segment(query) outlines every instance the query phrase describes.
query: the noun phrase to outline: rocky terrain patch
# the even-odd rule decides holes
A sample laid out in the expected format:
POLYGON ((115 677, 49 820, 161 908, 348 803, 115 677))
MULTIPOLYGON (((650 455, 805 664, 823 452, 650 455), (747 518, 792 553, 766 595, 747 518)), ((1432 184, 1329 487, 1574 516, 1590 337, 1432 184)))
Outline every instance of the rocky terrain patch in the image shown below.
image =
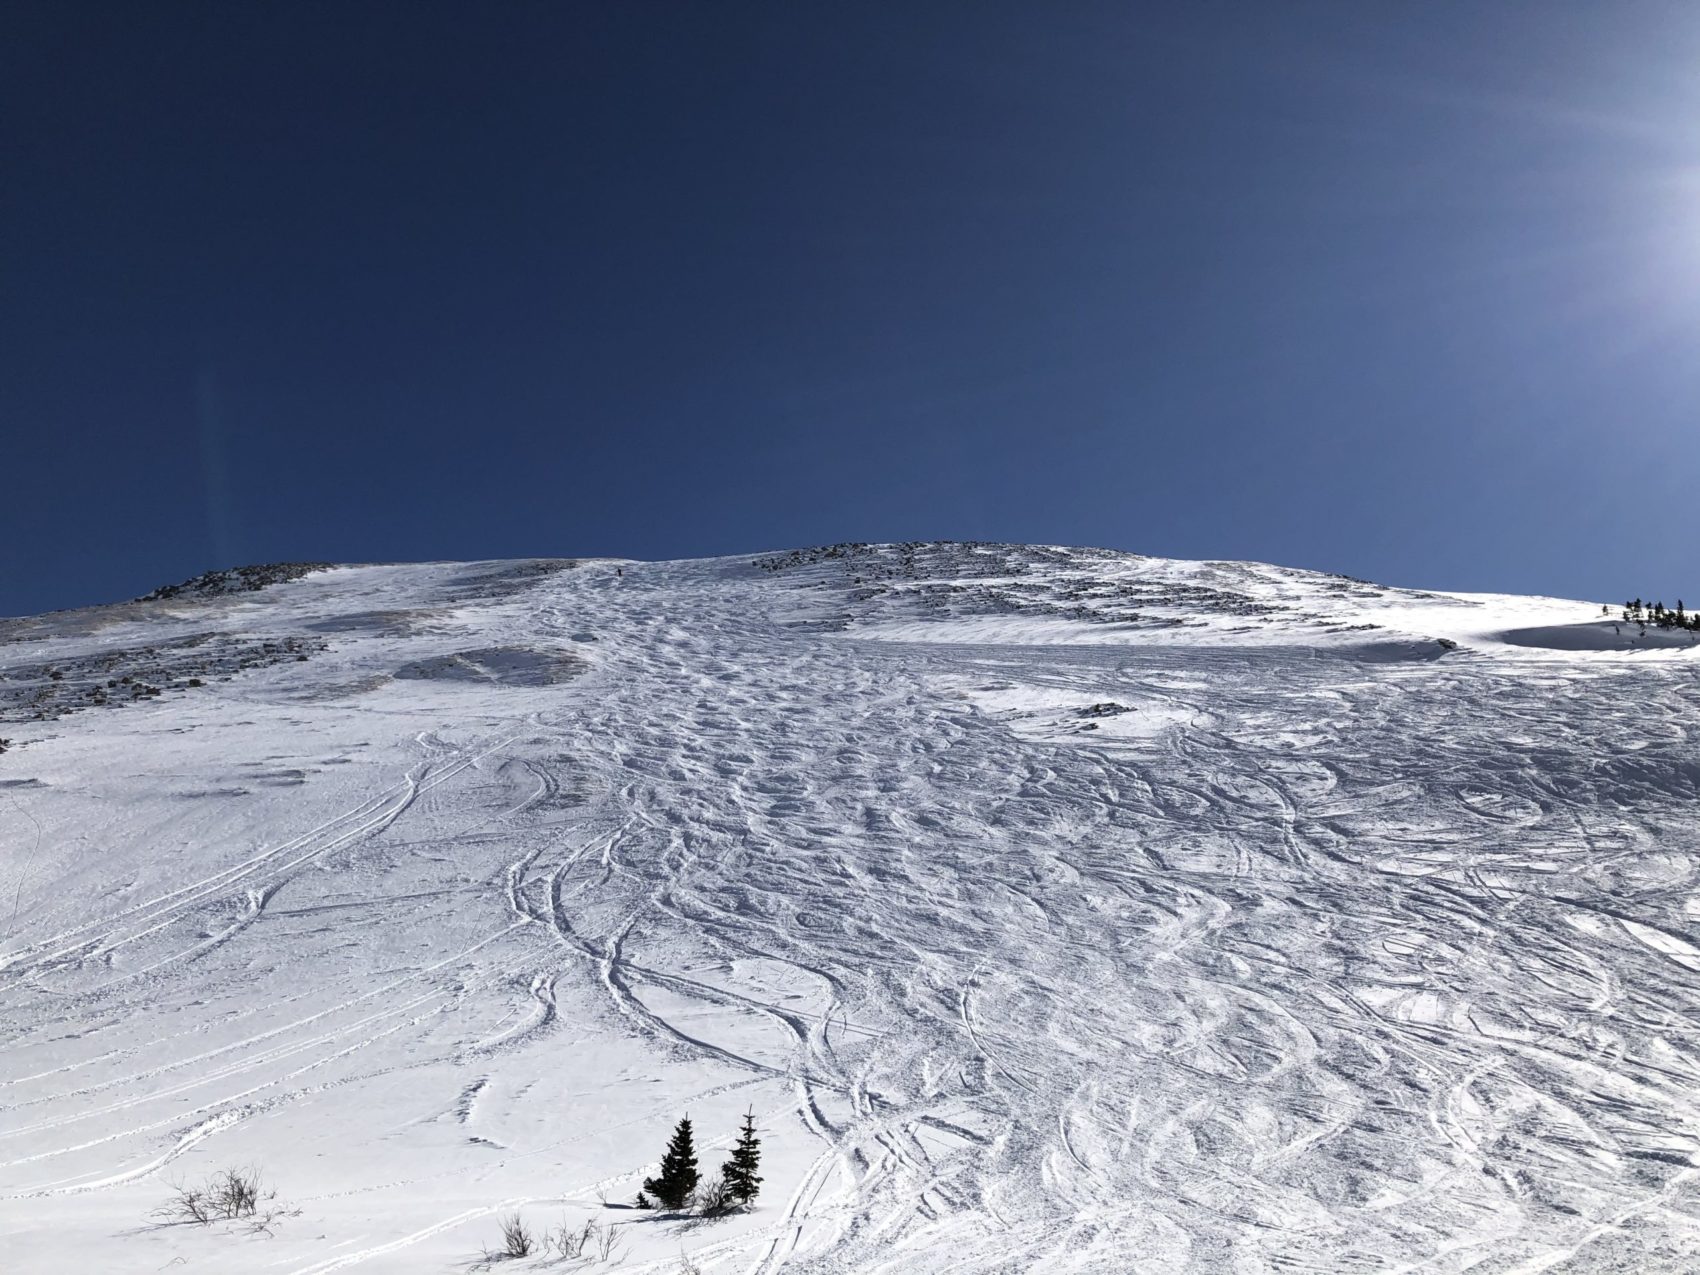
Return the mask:
POLYGON ((83 652, 58 658, 9 665, 0 672, 0 722, 45 721, 83 710, 146 701, 171 692, 189 691, 243 672, 289 661, 302 662, 326 647, 322 639, 294 637, 264 638, 202 633, 145 645, 83 652))

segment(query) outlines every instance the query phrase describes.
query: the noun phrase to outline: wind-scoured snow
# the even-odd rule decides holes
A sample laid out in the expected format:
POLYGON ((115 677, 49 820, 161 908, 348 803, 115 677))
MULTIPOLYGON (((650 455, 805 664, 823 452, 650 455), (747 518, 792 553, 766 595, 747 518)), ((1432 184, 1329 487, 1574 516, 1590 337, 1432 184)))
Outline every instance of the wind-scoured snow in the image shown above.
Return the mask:
POLYGON ((860 547, 675 563, 551 562, 316 568, 250 591, 192 590, 0 628, 0 1116, 0 1261, 9 1272, 467 1271, 516 1209, 537 1229, 594 1220, 618 1229, 619 1254, 597 1267, 515 1260, 498 1269, 772 1272, 1688 1272, 1700 1268, 1700 746, 1694 643, 1610 620, 1597 603, 1413 592, 1258 564, 1186 563, 1081 549, 943 544, 860 547), (715 1169, 748 1108, 764 1138, 759 1207, 716 1221, 624 1209, 687 1112, 715 1169), (292 1210, 268 1235, 151 1220, 171 1185, 254 1164, 292 1210))

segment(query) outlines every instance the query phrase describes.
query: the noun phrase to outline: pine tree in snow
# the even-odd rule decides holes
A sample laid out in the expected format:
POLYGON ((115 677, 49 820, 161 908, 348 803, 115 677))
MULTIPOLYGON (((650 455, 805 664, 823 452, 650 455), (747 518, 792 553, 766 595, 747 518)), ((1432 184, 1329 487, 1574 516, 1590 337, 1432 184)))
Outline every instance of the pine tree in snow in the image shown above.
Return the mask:
POLYGON ((680 1209, 690 1200, 699 1180, 691 1123, 688 1117, 680 1119, 662 1160, 659 1175, 644 1182, 643 1191, 654 1198, 663 1208, 680 1209))
POLYGON ((721 1174, 730 1198, 740 1204, 748 1204, 757 1197, 762 1179, 756 1172, 759 1165, 760 1145, 753 1123, 753 1110, 746 1113, 742 1130, 729 1158, 722 1167, 721 1174))

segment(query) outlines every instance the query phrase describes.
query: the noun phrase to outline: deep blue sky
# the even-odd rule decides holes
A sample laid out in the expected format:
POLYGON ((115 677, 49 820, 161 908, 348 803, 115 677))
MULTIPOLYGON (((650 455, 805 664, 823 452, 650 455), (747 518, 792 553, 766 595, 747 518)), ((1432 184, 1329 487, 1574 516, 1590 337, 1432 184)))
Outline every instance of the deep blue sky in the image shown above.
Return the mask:
POLYGON ((32 3, 4 0, 0 29, 0 615, 124 597, 214 566, 280 559, 378 560, 548 555, 697 556, 847 539, 968 538, 1096 544, 1175 556, 1257 558, 1416 585, 1602 596, 1700 594, 1695 490, 1700 444, 1700 5, 1491 0, 1408 3, 716 3, 32 3))

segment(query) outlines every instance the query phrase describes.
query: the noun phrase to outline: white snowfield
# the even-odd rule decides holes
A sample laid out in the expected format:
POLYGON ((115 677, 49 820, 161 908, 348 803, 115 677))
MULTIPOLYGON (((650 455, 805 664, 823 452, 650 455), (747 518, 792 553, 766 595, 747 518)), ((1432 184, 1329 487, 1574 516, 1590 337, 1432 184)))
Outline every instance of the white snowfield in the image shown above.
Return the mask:
POLYGON ((1056 548, 943 544, 862 547, 675 563, 547 562, 340 567, 231 597, 193 594, 0 625, 0 1019, 0 1267, 9 1272, 460 1272, 477 1263, 512 1210, 538 1230, 595 1219, 618 1233, 608 1261, 502 1261, 493 1269, 739 1273, 1691 1272, 1700 1270, 1700 668, 1691 639, 1603 620, 1599 603, 1405 592, 1302 571, 1056 548), (756 1113, 765 1183, 755 1209, 713 1221, 626 1209, 683 1114, 694 1121, 704 1170, 717 1168, 746 1108, 756 1113), (258 1166, 292 1211, 266 1234, 158 1222, 171 1188, 229 1166, 258 1166))

